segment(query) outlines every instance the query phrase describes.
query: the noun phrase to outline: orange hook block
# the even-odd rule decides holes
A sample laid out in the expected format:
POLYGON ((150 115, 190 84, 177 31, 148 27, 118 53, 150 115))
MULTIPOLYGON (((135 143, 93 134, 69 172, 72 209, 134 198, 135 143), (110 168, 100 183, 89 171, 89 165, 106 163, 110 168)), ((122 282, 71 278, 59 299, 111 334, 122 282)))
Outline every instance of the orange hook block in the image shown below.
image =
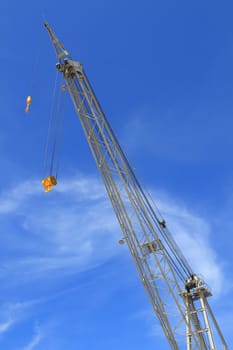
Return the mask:
POLYGON ((32 96, 29 95, 26 100, 26 107, 25 112, 27 113, 29 111, 29 107, 32 101, 32 96))
POLYGON ((44 187, 45 191, 46 192, 50 192, 52 188, 56 185, 57 185, 57 181, 55 177, 56 176, 51 176, 53 175, 49 176, 46 178, 42 179, 42 186, 44 187))

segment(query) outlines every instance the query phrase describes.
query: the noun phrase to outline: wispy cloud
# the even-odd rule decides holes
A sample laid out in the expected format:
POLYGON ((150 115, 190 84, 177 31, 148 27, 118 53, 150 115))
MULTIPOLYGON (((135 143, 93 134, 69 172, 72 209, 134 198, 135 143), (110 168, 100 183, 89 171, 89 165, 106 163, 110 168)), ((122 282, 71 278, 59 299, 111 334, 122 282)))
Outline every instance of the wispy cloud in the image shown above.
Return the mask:
POLYGON ((14 321, 10 319, 11 320, 5 321, 7 322, 0 323, 0 334, 4 333, 10 329, 10 328, 14 322, 14 321))
MULTIPOLYGON (((120 250, 117 241, 121 236, 119 227, 103 186, 96 178, 79 175, 61 182, 53 192, 45 194, 39 184, 34 181, 27 181, 11 189, 6 193, 0 194, 0 216, 2 231, 0 238, 0 244, 8 253, 1 259, 6 269, 1 277, 3 288, 14 285, 18 289, 22 284, 27 285, 39 280, 46 281, 46 288, 52 288, 54 279, 63 279, 69 275, 90 269, 106 262, 111 258, 120 254, 124 254, 125 250, 120 250), (4 233, 4 225, 12 221, 14 225, 4 233)), ((211 225, 208 220, 194 213, 163 192, 151 190, 152 195, 166 220, 169 228, 188 261, 195 272, 204 276, 216 296, 221 295, 227 291, 227 278, 225 274, 223 262, 212 247, 211 242, 213 231, 211 225)), ((44 302, 50 298, 52 294, 56 295, 57 291, 52 289, 52 293, 42 295, 42 300, 34 300, 23 303, 15 303, 3 305, 2 310, 5 310, 0 318, 0 334, 4 335, 27 316, 36 303, 44 302)), ((35 327, 34 337, 22 350, 33 350, 44 338, 40 327, 35 327)), ((149 314, 148 324, 154 325, 154 315, 149 314)), ((157 328, 149 328, 151 335, 157 333, 157 328)), ((38 288, 44 288, 44 284, 37 283, 38 288)), ((27 294, 26 298, 34 298, 27 294)))
POLYGON ((33 338, 28 345, 27 345, 22 349, 25 350, 31 350, 35 349, 42 339, 43 337, 40 327, 37 324, 35 327, 35 330, 33 338))
POLYGON ((3 304, 1 305, 0 326, 0 334, 3 334, 7 332, 18 322, 25 318, 29 309, 30 308, 38 302, 36 301, 30 301, 28 302, 23 302, 9 303, 3 304))
POLYGON ((80 176, 60 183, 52 193, 45 194, 35 181, 27 181, 0 195, 1 218, 3 227, 5 222, 9 223, 9 215, 14 217, 15 226, 5 236, 1 234, 2 245, 6 245, 6 241, 12 241, 11 245, 7 244, 8 253, 4 261, 7 268, 8 274, 20 275, 20 279, 41 277, 57 270, 67 273, 77 272, 97 265, 119 252, 115 243, 120 236, 116 237, 114 242, 112 237, 118 229, 114 214, 101 183, 94 178, 89 178, 80 176), (24 271, 23 276, 18 271, 24 271))
POLYGON ((211 225, 206 219, 191 212, 184 205, 178 204, 166 194, 161 192, 154 193, 153 197, 157 199, 157 203, 160 209, 167 221, 168 226, 181 250, 195 273, 204 278, 205 282, 210 286, 215 296, 219 295, 226 292, 230 286, 224 273, 223 266, 223 262, 221 258, 213 248, 211 242, 213 238, 212 234, 213 234, 211 225), (222 288, 224 284, 224 289, 222 288))
POLYGON ((29 180, 19 184, 9 190, 5 191, 0 194, 0 214, 2 215, 11 213, 16 211, 17 208, 28 198, 35 194, 39 193, 39 185, 37 181, 29 180))
MULTIPOLYGON (((20 271, 24 271, 24 275, 20 279, 30 279, 47 275, 59 270, 63 274, 81 271, 97 265, 120 253, 116 242, 120 236, 117 222, 109 201, 106 196, 104 186, 95 178, 80 175, 62 182, 52 192, 46 195, 35 181, 27 181, 0 195, 0 212, 3 218, 14 213, 16 223, 22 232, 20 237, 17 233, 17 247, 13 242, 5 262, 9 272, 17 275, 20 271), (23 248, 23 254, 19 253, 23 248)), ((210 243, 211 227, 207 220, 191 212, 170 198, 166 194, 156 191, 153 196, 167 220, 169 227, 174 235, 176 240, 196 273, 202 274, 210 285, 215 294, 219 294, 225 278, 222 265, 219 258, 210 243)))

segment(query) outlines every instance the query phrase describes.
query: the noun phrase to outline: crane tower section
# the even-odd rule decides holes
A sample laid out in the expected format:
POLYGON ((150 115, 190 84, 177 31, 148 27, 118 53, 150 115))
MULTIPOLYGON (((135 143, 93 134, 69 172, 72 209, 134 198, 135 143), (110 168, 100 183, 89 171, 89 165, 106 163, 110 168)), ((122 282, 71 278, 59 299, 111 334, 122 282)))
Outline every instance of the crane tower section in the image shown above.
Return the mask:
POLYGON ((192 270, 168 229, 165 220, 154 210, 151 201, 142 188, 132 169, 99 103, 81 64, 73 60, 47 23, 45 23, 54 47, 58 60, 56 67, 63 75, 65 82, 84 132, 91 151, 105 186, 123 234, 122 240, 126 242, 143 286, 171 349, 176 350, 180 349, 195 350, 228 350, 227 345, 207 300, 211 293, 205 284, 192 270))

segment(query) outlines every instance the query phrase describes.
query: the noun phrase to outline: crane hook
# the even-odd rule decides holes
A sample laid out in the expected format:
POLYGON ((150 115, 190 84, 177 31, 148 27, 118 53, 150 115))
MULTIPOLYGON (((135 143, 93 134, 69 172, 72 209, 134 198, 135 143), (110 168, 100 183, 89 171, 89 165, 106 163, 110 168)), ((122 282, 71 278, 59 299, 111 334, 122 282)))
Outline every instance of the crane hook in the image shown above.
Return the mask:
POLYGON ((29 107, 32 101, 32 96, 29 95, 26 100, 26 105, 25 112, 27 113, 29 111, 29 107))
POLYGON ((44 187, 45 191, 46 192, 50 192, 52 188, 53 187, 57 184, 57 180, 55 176, 51 175, 46 178, 43 178, 42 181, 42 186, 44 187))

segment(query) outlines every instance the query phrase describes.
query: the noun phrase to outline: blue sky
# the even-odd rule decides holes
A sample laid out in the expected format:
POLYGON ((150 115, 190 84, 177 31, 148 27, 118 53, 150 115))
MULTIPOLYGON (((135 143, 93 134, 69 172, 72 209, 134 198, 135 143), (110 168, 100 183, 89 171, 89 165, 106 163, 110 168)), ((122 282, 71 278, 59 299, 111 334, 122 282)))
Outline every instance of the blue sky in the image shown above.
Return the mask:
POLYGON ((5 350, 122 349, 142 349, 168 348, 140 283, 126 247, 118 244, 121 234, 72 105, 67 95, 67 100, 58 186, 49 194, 45 194, 41 186, 45 148, 56 70, 56 60, 50 40, 43 26, 43 18, 48 21, 74 59, 81 61, 104 110, 142 184, 151 194, 193 269, 204 277, 214 296, 209 300, 229 346, 233 343, 231 324, 233 311, 232 259, 233 159, 233 46, 232 1, 161 1, 101 0, 71 1, 67 4, 50 1, 31 2, 22 0, 0 3, 1 63, 1 110, 0 149, 1 170, 0 177, 0 277, 1 281, 0 304, 0 348, 5 350), (24 113, 26 96, 30 94, 34 97, 28 116, 24 113))

